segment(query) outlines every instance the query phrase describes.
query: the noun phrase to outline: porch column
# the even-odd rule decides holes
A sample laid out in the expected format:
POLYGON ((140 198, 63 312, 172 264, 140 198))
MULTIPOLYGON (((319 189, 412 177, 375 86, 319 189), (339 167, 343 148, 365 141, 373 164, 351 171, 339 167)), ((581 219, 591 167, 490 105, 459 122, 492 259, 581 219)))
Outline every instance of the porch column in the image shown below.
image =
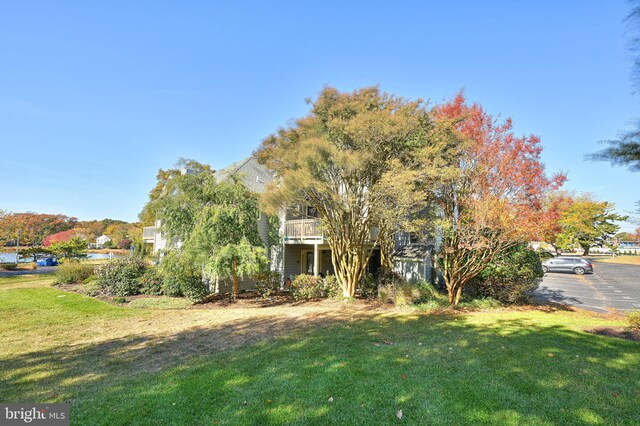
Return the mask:
POLYGON ((318 276, 319 274, 319 256, 318 243, 314 244, 314 259, 313 272, 314 276, 318 276))

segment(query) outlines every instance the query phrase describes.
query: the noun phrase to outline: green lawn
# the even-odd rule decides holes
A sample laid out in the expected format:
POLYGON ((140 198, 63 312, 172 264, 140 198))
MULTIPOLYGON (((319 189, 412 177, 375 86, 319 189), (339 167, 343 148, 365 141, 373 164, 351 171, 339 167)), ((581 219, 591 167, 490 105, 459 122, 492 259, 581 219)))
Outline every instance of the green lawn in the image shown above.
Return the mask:
POLYGON ((640 424, 640 343, 585 333, 582 329, 606 325, 621 325, 619 321, 576 312, 525 310, 499 310, 454 314, 421 314, 411 311, 367 311, 341 305, 337 315, 332 314, 337 304, 311 311, 308 305, 250 310, 234 313, 232 308, 171 310, 136 309, 113 306, 90 298, 49 288, 46 282, 32 279, 19 287, 0 283, 0 402, 46 402, 72 401, 71 424, 435 424, 640 424), (404 412, 401 420, 396 417, 397 410, 404 412))
POLYGON ((602 257, 594 258, 594 261, 598 262, 611 263, 621 264, 636 265, 640 265, 640 256, 634 255, 636 256, 630 255, 620 255, 615 257, 602 257))

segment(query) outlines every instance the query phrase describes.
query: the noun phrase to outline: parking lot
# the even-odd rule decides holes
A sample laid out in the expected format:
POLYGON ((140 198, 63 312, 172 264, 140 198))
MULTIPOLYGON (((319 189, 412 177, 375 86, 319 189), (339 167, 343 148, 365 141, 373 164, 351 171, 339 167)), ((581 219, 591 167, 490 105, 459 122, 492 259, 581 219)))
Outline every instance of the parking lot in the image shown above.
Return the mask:
POLYGON ((569 273, 546 273, 536 294, 552 302, 562 303, 599 312, 609 312, 613 310, 628 311, 635 309, 640 310, 640 266, 605 263, 592 259, 594 266, 594 274, 582 275, 577 275, 569 273))

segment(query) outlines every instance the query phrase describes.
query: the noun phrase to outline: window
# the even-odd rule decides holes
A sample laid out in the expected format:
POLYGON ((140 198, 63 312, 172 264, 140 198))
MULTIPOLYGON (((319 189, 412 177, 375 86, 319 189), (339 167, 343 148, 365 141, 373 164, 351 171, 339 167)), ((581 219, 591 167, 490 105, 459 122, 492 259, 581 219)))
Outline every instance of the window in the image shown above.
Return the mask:
POLYGON ((311 206, 307 206, 307 217, 310 218, 318 218, 318 212, 316 208, 311 206))

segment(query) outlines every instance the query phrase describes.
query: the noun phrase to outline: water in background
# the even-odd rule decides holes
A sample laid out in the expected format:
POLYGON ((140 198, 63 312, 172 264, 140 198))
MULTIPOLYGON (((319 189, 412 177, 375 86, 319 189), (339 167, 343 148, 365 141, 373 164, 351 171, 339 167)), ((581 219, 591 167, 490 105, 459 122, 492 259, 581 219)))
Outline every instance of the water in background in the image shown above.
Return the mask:
MULTIPOLYGON (((0 252, 0 263, 15 263, 16 259, 16 255, 15 251, 11 252, 0 252)), ((88 253, 87 258, 90 259, 102 259, 110 257, 108 253, 88 253)), ((20 262, 31 262, 33 258, 28 258, 26 259, 20 259, 20 262)), ((124 257, 121 255, 113 254, 112 258, 124 257)))

